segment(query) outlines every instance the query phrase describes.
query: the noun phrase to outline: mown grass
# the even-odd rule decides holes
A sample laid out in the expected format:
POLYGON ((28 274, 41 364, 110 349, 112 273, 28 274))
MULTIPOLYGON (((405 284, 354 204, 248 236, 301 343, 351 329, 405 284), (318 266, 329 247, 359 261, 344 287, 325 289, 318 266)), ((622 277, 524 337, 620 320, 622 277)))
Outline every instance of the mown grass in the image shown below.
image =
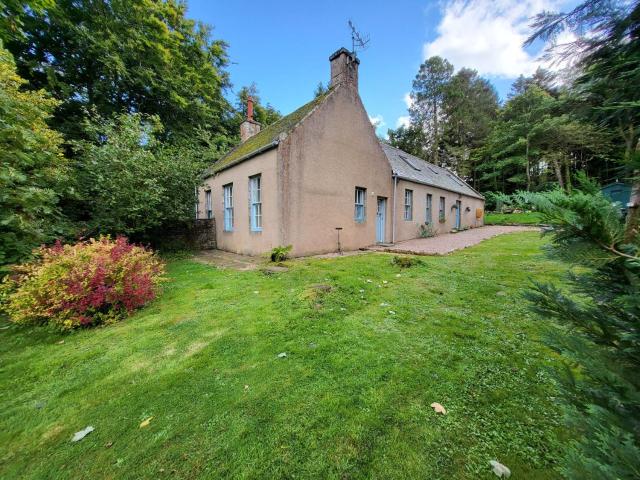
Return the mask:
POLYGON ((220 270, 183 259, 169 264, 169 281, 161 298, 120 325, 66 335, 16 326, 0 330, 0 444, 0 478, 66 479, 201 478, 445 478, 492 479, 489 460, 496 459, 513 469, 513 478, 556 478, 554 463, 564 439, 554 398, 558 393, 548 368, 554 368, 554 355, 538 342, 545 322, 535 318, 519 295, 530 279, 556 281, 565 267, 544 258, 539 250, 543 242, 535 232, 500 236, 447 257, 421 257, 422 264, 405 269, 392 265, 389 254, 370 254, 333 259, 310 259, 290 262, 290 271, 276 274, 220 270), (79 443, 69 442, 72 435, 90 424, 96 430, 79 443), (429 407, 433 401, 445 405, 448 415, 438 415, 429 407), (138 426, 147 417, 154 417, 146 429, 138 426))
POLYGON ((496 213, 488 212, 485 216, 485 225, 533 225, 540 224, 544 221, 542 215, 538 212, 505 213, 496 213))

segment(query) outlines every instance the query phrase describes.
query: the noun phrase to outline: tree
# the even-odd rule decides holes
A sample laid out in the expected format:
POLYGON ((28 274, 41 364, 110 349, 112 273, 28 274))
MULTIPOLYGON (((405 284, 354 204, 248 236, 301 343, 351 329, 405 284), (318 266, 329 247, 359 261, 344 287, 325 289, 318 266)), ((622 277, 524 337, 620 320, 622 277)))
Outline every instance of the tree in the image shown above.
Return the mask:
POLYGON ((58 206, 59 197, 67 187, 67 163, 60 150, 62 137, 48 127, 47 122, 58 102, 52 99, 43 91, 23 90, 27 82, 17 75, 15 65, 9 52, 0 44, 0 273, 4 265, 17 262, 28 256, 32 249, 42 242, 48 241, 62 233, 63 223, 58 206))
POLYGON ((76 158, 77 184, 86 213, 84 224, 86 235, 109 234, 124 234, 136 240, 153 241, 155 232, 193 219, 194 193, 200 182, 200 176, 207 165, 212 163, 213 159, 207 156, 211 151, 196 143, 173 145, 161 142, 162 125, 158 117, 139 114, 121 114, 108 119, 98 118, 86 122, 85 129, 90 140, 76 141, 73 145, 76 158))
POLYGON ((429 160, 434 163, 440 165, 441 142, 443 133, 443 124, 445 120, 444 103, 446 96, 446 90, 453 73, 453 66, 445 59, 435 56, 428 59, 421 65, 413 83, 411 94, 412 104, 409 110, 412 125, 422 129, 425 137, 429 160))
POLYGON ((472 151, 482 145, 484 141, 490 132, 492 124, 496 118, 499 107, 497 93, 489 81, 478 76, 475 70, 462 68, 454 75, 446 86, 443 107, 445 122, 442 129, 442 149, 448 153, 446 157, 448 166, 458 174, 464 177, 475 179, 475 171, 471 156, 472 151))
POLYGON ((254 120, 260 123, 264 127, 269 125, 282 118, 281 113, 270 104, 262 105, 261 99, 256 84, 254 83, 249 86, 242 87, 237 95, 236 104, 236 117, 233 123, 234 131, 239 131, 239 124, 246 118, 247 112, 247 102, 249 97, 253 98, 254 106, 254 120))
MULTIPOLYGON (((543 12, 537 15, 533 24, 534 32, 526 42, 531 43, 539 39, 555 41, 561 33, 568 30, 576 35, 576 40, 560 48, 560 53, 554 45, 551 52, 565 57, 577 55, 582 72, 575 82, 577 94, 582 97, 582 103, 588 105, 587 115, 599 123, 607 125, 617 132, 624 145, 623 163, 630 172, 640 151, 640 91, 637 87, 640 82, 640 2, 613 2, 605 0, 586 0, 567 13, 543 12)), ((635 169, 631 177, 633 184, 633 195, 627 223, 627 237, 632 236, 640 223, 640 170, 635 169)))
POLYGON ((511 98, 524 94, 529 87, 534 85, 553 96, 557 96, 558 90, 554 85, 555 79, 555 75, 542 67, 538 67, 532 76, 528 77, 521 75, 513 82, 509 96, 511 98))
POLYGON ((545 222, 552 225, 552 253, 579 266, 578 270, 569 275, 566 289, 537 283, 526 296, 532 303, 532 308, 544 317, 556 320, 565 332, 559 335, 552 327, 546 342, 560 354, 557 358, 565 365, 563 381, 568 402, 566 408, 567 418, 572 427, 578 431, 579 437, 569 444, 561 469, 565 477, 573 479, 631 479, 640 476, 640 378, 637 374, 640 363, 640 236, 636 233, 630 240, 625 237, 625 226, 618 207, 600 193, 598 186, 582 178, 578 189, 570 194, 562 191, 530 195, 529 199, 545 217, 545 222))
POLYGON ((622 159, 629 170, 634 169, 632 202, 626 221, 619 215, 619 209, 600 193, 597 186, 583 179, 581 187, 574 193, 556 192, 531 198, 553 227, 552 247, 554 252, 580 266, 580 270, 569 277, 568 292, 549 285, 537 285, 528 296, 536 310, 571 330, 571 336, 551 335, 547 342, 558 351, 566 366, 567 380, 564 384, 569 405, 566 409, 568 421, 579 430, 580 436, 569 445, 562 466, 564 476, 573 479, 630 479, 640 477, 640 383, 637 372, 640 365, 640 232, 638 228, 640 205, 640 172, 638 158, 638 125, 640 101, 637 86, 640 75, 640 3, 587 0, 568 13, 543 12, 536 17, 534 34, 528 41, 553 39, 567 28, 576 33, 578 38, 561 55, 578 54, 581 73, 575 84, 576 93, 586 100, 586 116, 618 130, 624 145, 622 159))
POLYGON ((415 156, 420 158, 424 158, 427 156, 425 150, 426 141, 424 132, 421 128, 411 125, 407 126, 401 126, 395 130, 391 129, 388 130, 389 144, 415 156))
MULTIPOLYGON (((174 0, 151 2, 140 0, 59 0, 40 9, 31 9, 28 5, 19 12, 24 35, 12 37, 7 45, 15 56, 19 71, 35 89, 44 88, 60 101, 51 125, 71 138, 82 138, 82 121, 87 118, 87 111, 92 110, 105 117, 123 112, 133 112, 159 116, 165 128, 163 134, 166 138, 187 137, 198 127, 205 127, 215 134, 226 133, 225 120, 229 115, 230 108, 222 93, 230 85, 225 68, 228 62, 225 42, 211 39, 211 28, 186 18, 187 4, 174 0)), ((8 7, 3 5, 5 15, 8 7)))
POLYGON ((549 181, 548 172, 556 179, 558 185, 563 189, 570 190, 572 177, 575 172, 586 167, 591 159, 604 155, 608 147, 608 135, 590 123, 582 121, 567 112, 564 97, 555 98, 536 85, 530 85, 522 94, 512 97, 505 105, 483 149, 484 161, 479 168, 483 173, 482 180, 489 183, 494 189, 511 190, 523 187, 527 190, 543 187, 549 181), (497 183, 498 178, 508 181, 509 187, 497 183))

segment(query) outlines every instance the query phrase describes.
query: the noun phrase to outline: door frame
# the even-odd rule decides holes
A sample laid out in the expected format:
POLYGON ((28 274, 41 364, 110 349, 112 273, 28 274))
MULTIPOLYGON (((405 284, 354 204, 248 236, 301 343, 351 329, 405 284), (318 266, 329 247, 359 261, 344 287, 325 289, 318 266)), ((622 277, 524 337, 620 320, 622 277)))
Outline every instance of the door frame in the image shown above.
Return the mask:
POLYGON ((456 200, 456 219, 455 217, 456 222, 455 229, 460 230, 462 226, 461 223, 461 217, 462 211, 461 213, 462 207, 461 200, 456 200))
POLYGON ((376 206, 376 243, 384 243, 386 235, 386 219, 387 201, 387 197, 378 196, 376 206), (383 206, 382 211, 380 211, 380 207, 381 203, 383 206), (379 236, 379 230, 382 233, 379 236))

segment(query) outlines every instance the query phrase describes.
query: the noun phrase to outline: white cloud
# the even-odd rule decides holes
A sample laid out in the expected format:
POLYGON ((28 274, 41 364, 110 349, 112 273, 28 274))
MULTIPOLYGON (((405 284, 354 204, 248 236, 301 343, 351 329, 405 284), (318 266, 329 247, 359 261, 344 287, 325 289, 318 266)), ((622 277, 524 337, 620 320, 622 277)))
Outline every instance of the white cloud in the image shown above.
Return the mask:
POLYGON ((373 126, 377 129, 386 126, 386 124, 382 115, 376 115, 372 116, 369 116, 369 119, 373 126))
POLYGON ((400 116, 397 120, 396 124, 396 128, 398 128, 402 126, 407 127, 410 125, 410 117, 408 116, 400 116))
MULTIPOLYGON (((541 52, 531 54, 522 47, 531 30, 529 26, 532 16, 544 10, 557 10, 561 8, 562 0, 451 0, 444 4, 443 16, 437 28, 438 38, 424 45, 424 58, 439 55, 449 60, 456 68, 467 67, 475 69, 482 75, 510 78, 515 78, 521 74, 531 75, 542 62, 538 57, 541 52)), ((542 66, 558 69, 552 65, 546 64, 542 66)))
POLYGON ((407 109, 411 108, 411 107, 413 104, 413 99, 411 98, 410 93, 405 93, 403 99, 406 105, 407 109))

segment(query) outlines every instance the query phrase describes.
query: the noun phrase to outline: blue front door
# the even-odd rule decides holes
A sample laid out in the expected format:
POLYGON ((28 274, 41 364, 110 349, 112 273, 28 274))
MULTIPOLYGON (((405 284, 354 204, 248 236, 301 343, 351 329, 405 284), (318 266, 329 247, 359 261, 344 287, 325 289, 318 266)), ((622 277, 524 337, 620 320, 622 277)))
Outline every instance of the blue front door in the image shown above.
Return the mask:
POLYGON ((376 243, 384 243, 385 239, 385 228, 386 206, 386 198, 378 197, 377 201, 376 224, 376 243))
POLYGON ((456 201, 456 219, 455 228, 460 230, 461 226, 461 201, 457 200, 459 201, 456 201))

